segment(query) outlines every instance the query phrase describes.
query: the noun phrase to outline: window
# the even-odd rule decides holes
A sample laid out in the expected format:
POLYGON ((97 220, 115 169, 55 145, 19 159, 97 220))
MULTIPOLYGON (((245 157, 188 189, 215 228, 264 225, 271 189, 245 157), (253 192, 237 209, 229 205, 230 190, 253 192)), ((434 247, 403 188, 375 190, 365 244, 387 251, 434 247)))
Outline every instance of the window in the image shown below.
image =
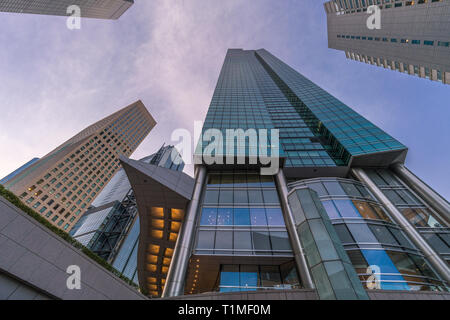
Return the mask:
POLYGON ((251 225, 256 226, 266 226, 267 224, 265 209, 263 208, 251 208, 250 211, 251 221, 251 225))
POLYGON ((202 213, 202 215, 200 223, 202 225, 216 225, 217 221, 217 208, 203 208, 202 213))
POLYGON ((234 211, 234 225, 250 225, 250 213, 248 208, 235 208, 234 211))
POLYGON ((322 184, 323 183, 317 182, 319 183, 308 183, 307 186, 317 192, 319 197, 322 196, 326 196, 327 194, 326 190, 325 189, 322 184))
POLYGON ((233 242, 232 240, 233 236, 233 232, 231 231, 218 231, 217 230, 216 235, 215 249, 233 249, 232 244, 233 246, 233 242))
POLYGON ((340 216, 336 208, 331 200, 327 201, 323 201, 322 204, 324 207, 330 219, 335 219, 340 218, 340 216))
POLYGON ((232 225, 233 223, 233 209, 231 208, 219 208, 218 210, 217 221, 217 225, 232 225))
POLYGON ((266 210, 268 225, 284 226, 285 225, 283 215, 281 209, 282 208, 267 208, 266 210))
POLYGON ((279 203, 278 196, 276 190, 263 190, 263 195, 265 204, 266 203, 279 203))
POLYGON ((278 268, 278 266, 261 266, 261 286, 264 287, 275 287, 281 285, 281 279, 280 274, 278 268))
POLYGON ((247 204, 249 201, 247 194, 247 190, 234 190, 234 203, 239 204, 247 204))
POLYGON ((247 231, 235 231, 234 234, 234 249, 243 250, 251 250, 252 248, 252 243, 251 232, 247 231))
POLYGON ((371 243, 378 243, 378 241, 375 237, 372 232, 366 224, 355 224, 351 223, 353 224, 347 224, 347 226, 349 230, 356 242, 371 243))
POLYGON ((334 203, 339 212, 342 217, 351 217, 360 218, 361 216, 358 211, 350 200, 333 200, 334 203))
POLYGON ((342 188, 338 182, 324 182, 325 187, 328 191, 329 194, 334 196, 341 195, 346 195, 345 191, 342 188))
POLYGON ((280 250, 291 250, 291 246, 289 241, 288 234, 287 232, 270 232, 270 237, 273 251, 280 250))
POLYGON ((222 204, 229 204, 233 203, 233 191, 229 190, 220 190, 219 203, 222 204))
POLYGON ((249 202, 250 203, 259 204, 263 203, 263 199, 261 190, 248 190, 249 202))
POLYGON ((393 236, 388 230, 385 226, 377 225, 369 225, 369 227, 372 231, 373 233, 380 243, 384 244, 393 245, 398 245, 398 243, 393 236))
POLYGON ((348 229, 345 224, 337 224, 339 225, 334 225, 334 227, 339 237, 339 238, 344 244, 355 243, 355 242, 348 229))
POLYGON ((254 232, 256 231, 252 232, 252 236, 255 250, 259 250, 255 253, 262 255, 266 254, 270 254, 271 247, 270 243, 269 232, 254 232))

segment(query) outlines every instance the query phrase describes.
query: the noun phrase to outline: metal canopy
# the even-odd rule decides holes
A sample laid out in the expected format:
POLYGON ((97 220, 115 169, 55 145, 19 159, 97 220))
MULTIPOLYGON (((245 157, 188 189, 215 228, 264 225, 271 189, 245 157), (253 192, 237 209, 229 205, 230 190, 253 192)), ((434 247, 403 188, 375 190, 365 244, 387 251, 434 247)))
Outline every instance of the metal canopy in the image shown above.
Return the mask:
POLYGON ((140 221, 140 230, 137 265, 138 278, 140 285, 149 295, 157 297, 161 295, 172 258, 177 238, 184 219, 185 210, 192 197, 194 185, 194 179, 183 172, 175 171, 166 168, 128 159, 122 156, 120 160, 133 189, 137 204, 140 221))

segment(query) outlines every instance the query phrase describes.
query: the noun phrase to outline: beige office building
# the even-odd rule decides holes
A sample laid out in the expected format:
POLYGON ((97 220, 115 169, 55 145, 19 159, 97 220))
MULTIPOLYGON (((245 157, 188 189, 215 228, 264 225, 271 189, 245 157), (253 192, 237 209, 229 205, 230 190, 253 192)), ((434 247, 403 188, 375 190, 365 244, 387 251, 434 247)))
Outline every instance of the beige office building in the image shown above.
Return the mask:
POLYGON ((0 0, 0 11, 7 12, 39 14, 49 15, 68 16, 67 11, 68 7, 75 5, 79 6, 81 10, 81 16, 83 17, 103 19, 117 19, 134 4, 134 0, 0 0))
POLYGON ((440 82, 446 84, 450 84, 450 0, 427 0, 418 1, 396 0, 331 0, 324 4, 327 15, 328 35, 328 48, 344 51, 347 58, 426 79, 440 82), (377 5, 380 9, 380 29, 369 29, 366 21, 372 22, 371 16, 374 12, 367 13, 370 5, 377 5))
POLYGON ((156 122, 141 101, 137 101, 88 127, 61 145, 6 183, 4 187, 10 190, 20 197, 25 204, 40 214, 57 227, 69 231, 88 208, 96 197, 120 168, 119 155, 129 157, 149 133, 156 124, 156 122))

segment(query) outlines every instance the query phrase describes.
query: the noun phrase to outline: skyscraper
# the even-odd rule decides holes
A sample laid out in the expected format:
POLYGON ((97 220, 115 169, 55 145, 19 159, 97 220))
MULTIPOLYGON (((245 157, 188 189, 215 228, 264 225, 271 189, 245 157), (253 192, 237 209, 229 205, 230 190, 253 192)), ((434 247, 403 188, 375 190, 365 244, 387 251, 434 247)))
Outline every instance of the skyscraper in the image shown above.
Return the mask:
POLYGON ((105 19, 117 19, 129 8, 133 5, 134 1, 132 0, 50 0, 2 0, 0 4, 0 11, 7 12, 39 14, 49 15, 68 16, 67 10, 69 6, 76 5, 80 7, 82 17, 105 19))
POLYGON ((450 84, 450 61, 448 57, 450 50, 450 24, 447 13, 450 9, 450 4, 449 0, 439 1, 396 1, 332 0, 324 4, 327 15, 329 47, 335 49, 344 51, 347 58, 415 76, 441 82, 445 84, 450 84), (369 29, 367 25, 368 16, 367 7, 376 4, 380 9, 380 29, 369 29))
MULTIPOLYGON (((139 219, 134 194, 124 170, 120 169, 94 201, 91 207, 82 217, 72 229, 70 235, 105 260, 111 263, 116 269, 138 285, 137 274, 137 251, 139 240, 139 219)), ((155 153, 138 161, 178 171, 183 171, 184 164, 177 150, 171 145, 162 147, 155 153)))
POLYGON ((23 200, 25 204, 39 213, 53 224, 64 230, 69 231, 88 208, 107 183, 112 179, 120 167, 119 159, 120 155, 130 156, 152 129, 156 123, 141 101, 137 101, 88 127, 36 162, 5 183, 4 187, 12 191, 23 200))
POLYGON ((226 56, 206 118, 196 153, 195 181, 178 173, 168 174, 142 163, 120 158, 135 193, 142 231, 138 252, 138 275, 140 284, 149 295, 167 297, 212 292, 239 292, 280 290, 287 296, 298 289, 309 289, 321 299, 367 299, 371 297, 371 289, 395 290, 399 292, 428 291, 446 291, 450 277, 448 264, 450 208, 449 203, 405 168, 404 164, 408 148, 264 49, 258 50, 230 49, 226 56), (265 171, 274 164, 280 166, 272 173, 265 171))

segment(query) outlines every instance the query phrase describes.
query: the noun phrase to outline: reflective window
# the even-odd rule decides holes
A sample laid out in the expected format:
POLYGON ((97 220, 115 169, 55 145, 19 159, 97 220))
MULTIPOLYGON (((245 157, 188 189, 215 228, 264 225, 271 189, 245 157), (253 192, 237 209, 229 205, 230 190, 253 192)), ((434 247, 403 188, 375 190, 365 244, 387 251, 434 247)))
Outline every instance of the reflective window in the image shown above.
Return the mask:
POLYGON ((212 249, 214 248, 214 244, 215 232, 213 231, 205 231, 201 230, 198 232, 197 243, 197 248, 202 249, 212 249))
POLYGON ((234 190, 234 203, 237 204, 245 204, 249 203, 248 195, 247 194, 247 190, 234 190))
POLYGON ((379 242, 383 244, 394 245, 398 245, 398 243, 391 233, 389 231, 385 226, 377 225, 369 225, 369 227, 379 242))
POLYGON ((351 217, 360 218, 361 216, 356 208, 353 204, 351 200, 333 200, 334 203, 339 212, 342 217, 351 217))
POLYGON ((250 225, 250 210, 247 208, 234 208, 234 225, 250 225))
POLYGON ((319 197, 322 196, 326 196, 327 194, 327 192, 322 184, 323 183, 318 182, 316 183, 307 183, 308 187, 312 189, 318 193, 319 197))
POLYGON ((285 225, 283 215, 281 209, 282 208, 267 208, 266 210, 268 225, 279 226, 283 226, 285 225))
POLYGON ((263 199, 261 190, 248 190, 248 193, 249 203, 256 204, 261 204, 263 203, 263 199))
POLYGON ((256 252, 256 254, 266 254, 270 253, 271 248, 269 236, 269 232, 252 232, 253 241, 255 250, 259 250, 261 252, 256 252))
POLYGON ((223 265, 222 268, 220 275, 220 284, 221 288, 220 291, 223 292, 238 291, 237 287, 239 287, 239 265, 223 265))
POLYGON ((251 221, 251 225, 256 226, 266 226, 267 224, 265 209, 263 208, 251 208, 250 211, 251 221))
POLYGON ((369 228, 367 224, 363 224, 361 223, 357 224, 351 223, 353 224, 347 224, 347 226, 356 242, 367 243, 378 243, 378 241, 375 237, 374 235, 369 228))
POLYGON ((333 219, 340 218, 340 216, 336 208, 333 203, 333 201, 329 200, 331 201, 323 201, 322 203, 330 219, 333 219))
MULTIPOLYGON (((250 287, 253 291, 258 285, 258 266, 256 265, 241 265, 240 270, 240 281, 239 285, 242 287, 246 288, 250 287)), ((246 289, 242 290, 240 291, 246 291, 244 290, 246 289)))
POLYGON ((362 197, 361 193, 359 191, 353 183, 340 182, 340 184, 347 194, 347 195, 352 196, 358 197, 362 197))
POLYGON ((334 227, 342 243, 346 244, 355 242, 349 231, 345 224, 337 224, 339 225, 334 225, 334 227))
POLYGON ((233 240, 232 242, 233 236, 233 232, 231 231, 217 231, 216 234, 216 238, 215 249, 233 249, 233 240))
POLYGON ((260 273, 261 279, 261 286, 264 287, 275 287, 281 285, 281 278, 279 270, 277 266, 261 266, 261 275, 260 273))
POLYGON ((219 191, 213 190, 207 190, 205 194, 205 198, 204 203, 207 204, 218 204, 219 195, 219 191))
POLYGON ((289 240, 288 233, 286 232, 270 232, 270 236, 273 250, 291 250, 291 246, 289 240))
POLYGON ((233 225, 233 209, 231 208, 219 208, 218 210, 217 221, 217 225, 233 225))
POLYGON ((247 231, 237 231, 235 232, 234 233, 234 249, 238 249, 243 250, 247 249, 250 250, 252 249, 252 241, 251 232, 247 231))
POLYGON ((271 203, 279 203, 278 195, 277 194, 276 190, 263 190, 263 193, 264 201, 266 204, 271 203))
POLYGON ((344 191, 339 183, 334 181, 329 182, 327 181, 328 182, 323 182, 323 183, 329 194, 334 196, 341 195, 346 195, 345 191, 344 191))
POLYGON ((219 203, 222 204, 229 204, 233 203, 233 191, 229 190, 220 190, 219 203))
POLYGON ((203 225, 216 225, 217 221, 217 208, 204 208, 203 207, 201 220, 200 224, 203 225))

